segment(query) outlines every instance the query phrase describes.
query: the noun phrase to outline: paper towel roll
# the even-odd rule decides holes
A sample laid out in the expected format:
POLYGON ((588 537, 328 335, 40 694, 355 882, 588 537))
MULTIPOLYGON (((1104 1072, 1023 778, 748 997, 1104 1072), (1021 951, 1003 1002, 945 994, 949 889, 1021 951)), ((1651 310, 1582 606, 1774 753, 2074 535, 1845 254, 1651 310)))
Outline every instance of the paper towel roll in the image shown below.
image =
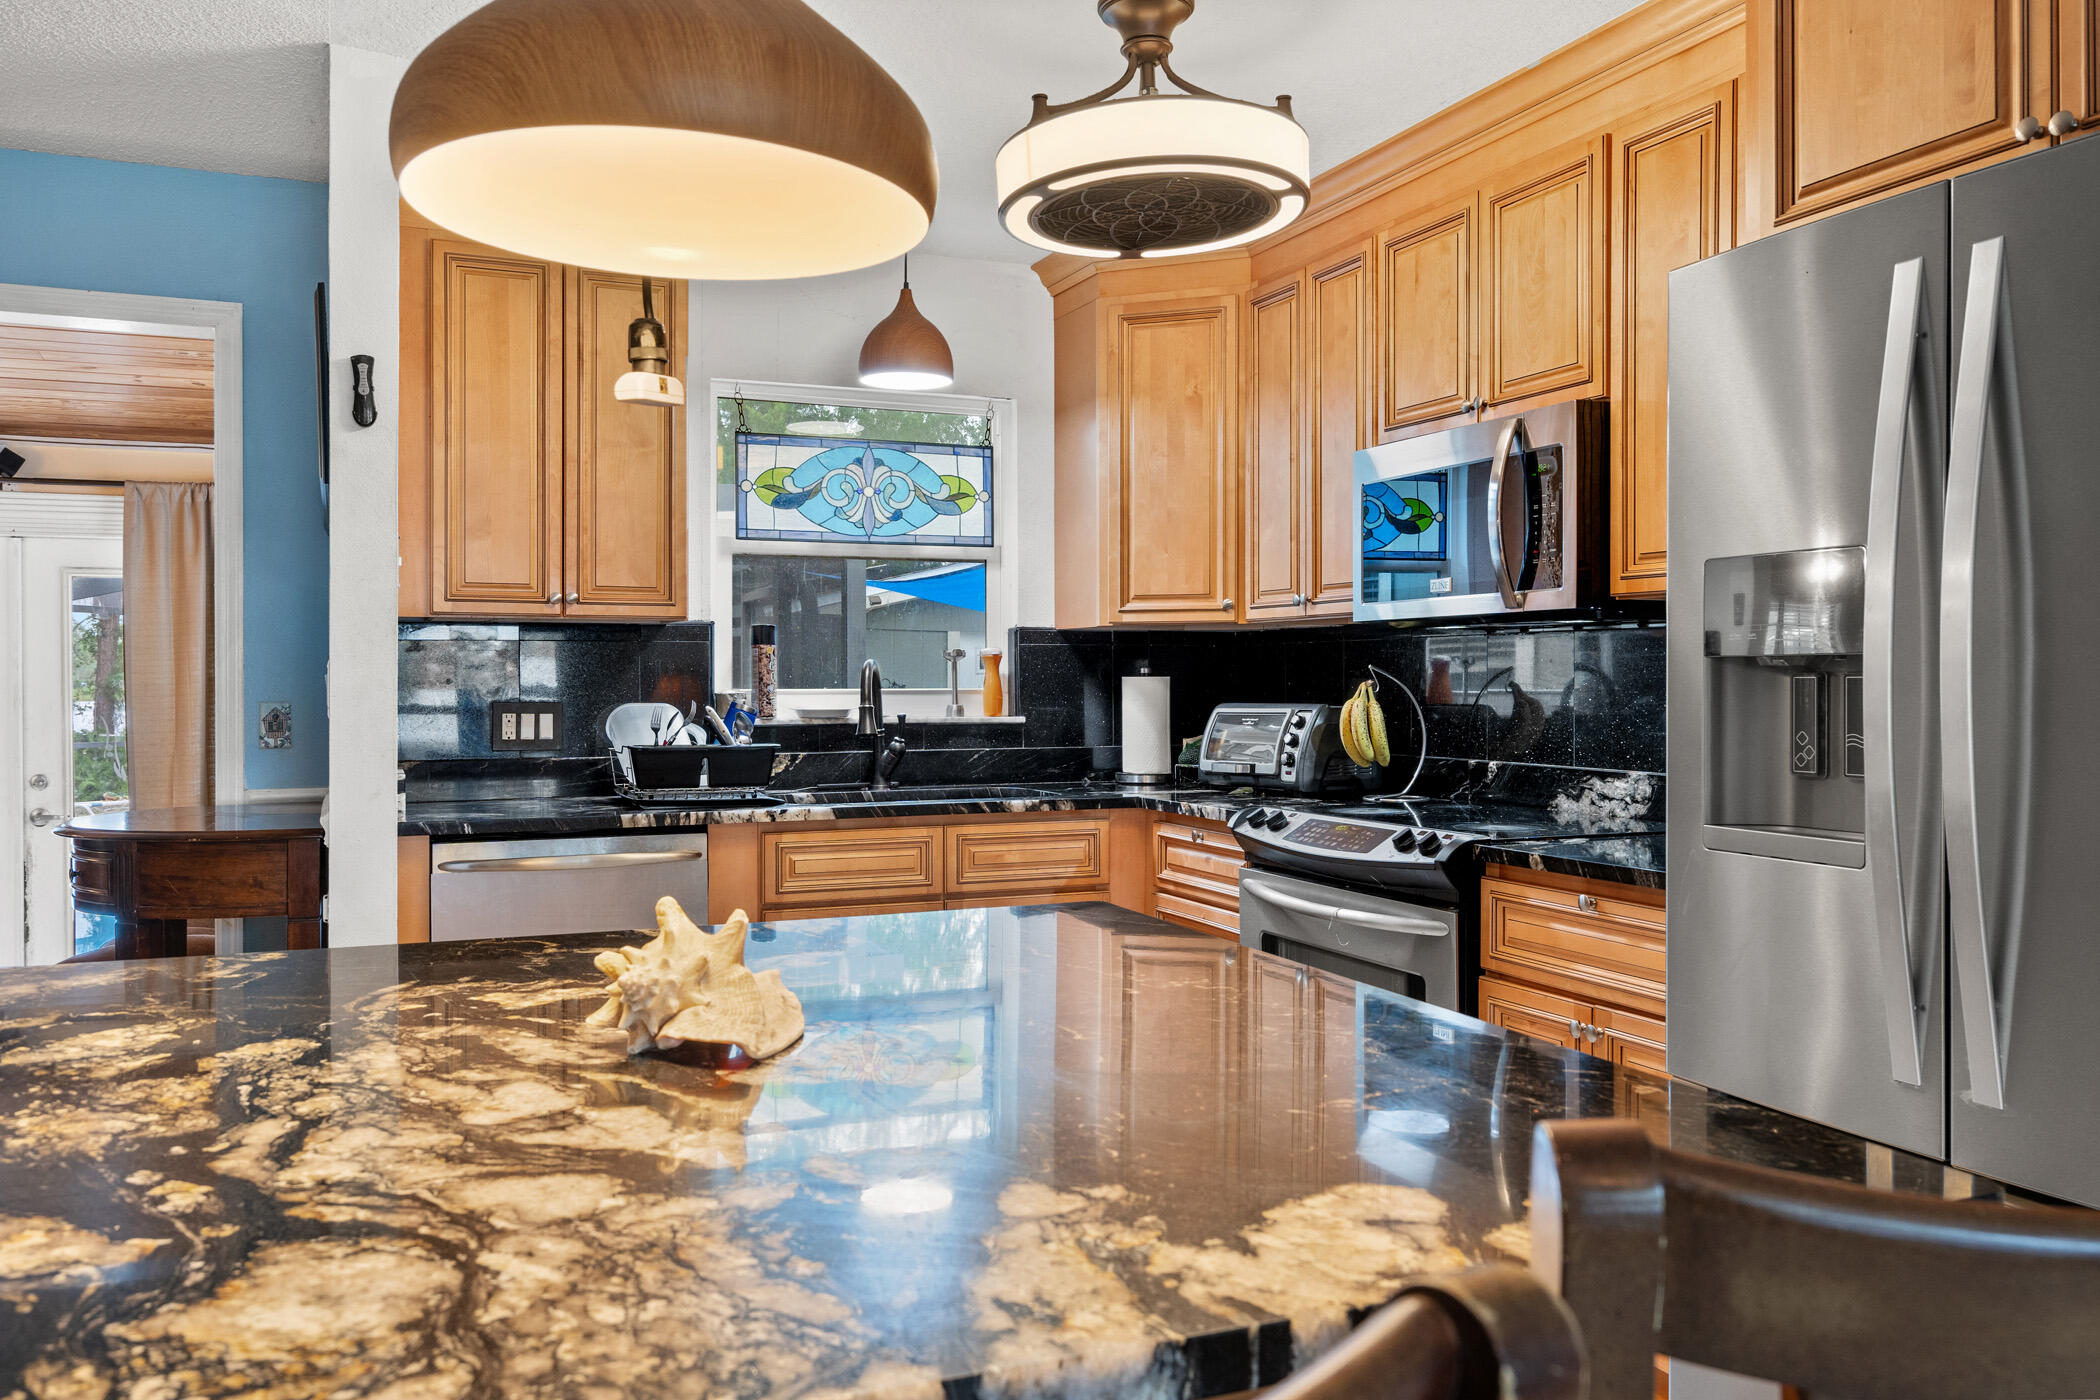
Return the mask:
POLYGON ((1122 678, 1122 760, 1119 777, 1140 779, 1171 779, 1175 752, 1170 723, 1171 677, 1136 675, 1122 678))

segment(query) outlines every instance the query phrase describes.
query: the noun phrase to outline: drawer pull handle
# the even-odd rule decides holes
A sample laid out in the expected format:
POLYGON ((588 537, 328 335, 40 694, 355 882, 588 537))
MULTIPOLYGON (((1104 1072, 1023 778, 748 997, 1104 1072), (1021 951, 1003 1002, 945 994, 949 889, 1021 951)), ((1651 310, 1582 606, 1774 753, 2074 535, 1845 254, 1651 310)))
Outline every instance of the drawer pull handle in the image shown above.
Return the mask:
POLYGON ((703 851, 666 851, 565 855, 448 861, 437 863, 436 870, 446 873, 486 873, 572 871, 617 868, 705 860, 703 851))

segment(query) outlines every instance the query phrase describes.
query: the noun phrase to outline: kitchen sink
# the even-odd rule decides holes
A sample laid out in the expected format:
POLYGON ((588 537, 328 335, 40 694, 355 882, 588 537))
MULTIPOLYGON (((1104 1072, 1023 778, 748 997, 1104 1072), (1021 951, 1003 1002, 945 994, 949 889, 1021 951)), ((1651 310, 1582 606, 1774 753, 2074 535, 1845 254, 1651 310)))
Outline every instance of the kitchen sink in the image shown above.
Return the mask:
POLYGON ((861 785, 828 785, 790 791, 777 791, 774 795, 787 802, 834 806, 864 803, 887 803, 974 801, 1009 801, 1054 796, 1046 789, 1024 785, 983 784, 979 785, 897 785, 880 790, 861 785))

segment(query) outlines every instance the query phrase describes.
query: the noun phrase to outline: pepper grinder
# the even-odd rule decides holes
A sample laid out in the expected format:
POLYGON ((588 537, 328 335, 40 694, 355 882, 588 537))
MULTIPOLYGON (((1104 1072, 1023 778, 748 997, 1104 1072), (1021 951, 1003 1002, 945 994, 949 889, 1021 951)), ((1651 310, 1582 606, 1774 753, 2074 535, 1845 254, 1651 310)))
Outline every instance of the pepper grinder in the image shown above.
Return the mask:
POLYGON ((777 624, 752 624, 750 628, 751 642, 751 671, 753 708, 760 720, 770 721, 775 718, 777 687, 777 624))

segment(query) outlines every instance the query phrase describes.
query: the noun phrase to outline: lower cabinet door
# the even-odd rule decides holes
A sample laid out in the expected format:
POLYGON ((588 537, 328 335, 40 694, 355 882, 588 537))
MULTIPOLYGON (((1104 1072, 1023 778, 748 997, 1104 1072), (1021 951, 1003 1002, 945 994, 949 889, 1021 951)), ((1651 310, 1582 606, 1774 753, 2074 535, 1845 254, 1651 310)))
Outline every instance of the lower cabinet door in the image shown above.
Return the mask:
POLYGON ((761 837, 761 896, 764 907, 772 914, 787 906, 831 907, 857 899, 888 904, 912 903, 921 908, 939 908, 943 895, 941 829, 934 827, 904 827, 841 831, 816 828, 806 831, 768 832, 761 837))
POLYGON ((1027 903, 1038 894, 1104 888, 1108 880, 1107 819, 1091 820, 1010 821, 949 826, 947 892, 955 898, 1004 895, 992 903, 1027 903))
POLYGON ((1666 1074, 1666 1024, 1660 1019, 1598 1004, 1591 1021, 1604 1032, 1601 1043, 1594 1051, 1624 1067, 1660 1075, 1666 1074))
POLYGON ((1519 1032, 1571 1049, 1590 1049, 1578 1028, 1592 1020, 1592 1005, 1485 975, 1479 982, 1479 1017, 1492 1025, 1519 1032))

